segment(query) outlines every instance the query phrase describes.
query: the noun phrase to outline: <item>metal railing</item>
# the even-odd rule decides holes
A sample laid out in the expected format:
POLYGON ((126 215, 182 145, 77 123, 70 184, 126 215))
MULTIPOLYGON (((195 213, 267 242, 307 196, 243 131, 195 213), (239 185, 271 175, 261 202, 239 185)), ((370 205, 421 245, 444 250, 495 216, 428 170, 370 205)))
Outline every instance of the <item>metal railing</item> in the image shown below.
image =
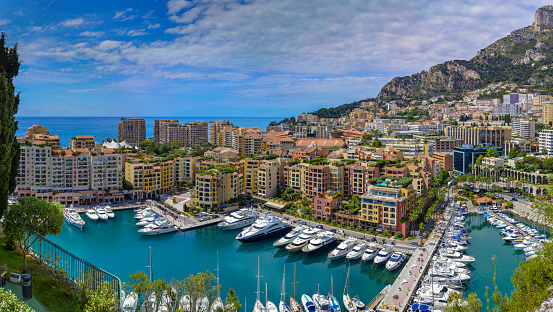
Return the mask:
POLYGON ((95 291, 99 290, 103 287, 107 287, 110 292, 114 293, 119 307, 122 305, 122 284, 120 279, 116 276, 84 260, 45 238, 38 238, 31 248, 32 252, 42 261, 54 269, 58 273, 72 282, 76 288, 81 289, 95 291))

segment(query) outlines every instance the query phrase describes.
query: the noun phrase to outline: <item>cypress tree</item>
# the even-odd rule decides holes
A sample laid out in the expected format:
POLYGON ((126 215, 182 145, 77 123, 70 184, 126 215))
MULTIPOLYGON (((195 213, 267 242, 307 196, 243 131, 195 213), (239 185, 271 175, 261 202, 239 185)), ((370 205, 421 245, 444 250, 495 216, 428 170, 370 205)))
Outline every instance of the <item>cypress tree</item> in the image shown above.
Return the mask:
POLYGON ((15 136, 17 129, 17 123, 15 119, 19 104, 19 94, 15 94, 15 88, 13 84, 13 80, 18 74, 20 64, 17 51, 17 44, 12 48, 6 46, 5 35, 3 32, 0 39, 0 217, 2 216, 7 207, 8 195, 14 191, 16 186, 16 179, 19 162, 20 150, 19 144, 15 136))

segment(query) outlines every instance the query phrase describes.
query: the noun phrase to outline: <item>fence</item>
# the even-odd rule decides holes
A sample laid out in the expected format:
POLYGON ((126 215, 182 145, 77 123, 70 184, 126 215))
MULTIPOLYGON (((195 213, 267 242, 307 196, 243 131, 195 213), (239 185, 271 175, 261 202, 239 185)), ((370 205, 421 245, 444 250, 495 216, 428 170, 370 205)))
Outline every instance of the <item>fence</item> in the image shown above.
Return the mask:
POLYGON ((122 287, 120 279, 116 276, 97 267, 73 254, 49 240, 45 238, 39 238, 33 245, 31 249, 38 258, 53 268, 71 281, 79 288, 85 288, 89 290, 97 290, 106 285, 110 291, 116 294, 116 297, 119 307, 122 303, 121 293, 122 287))

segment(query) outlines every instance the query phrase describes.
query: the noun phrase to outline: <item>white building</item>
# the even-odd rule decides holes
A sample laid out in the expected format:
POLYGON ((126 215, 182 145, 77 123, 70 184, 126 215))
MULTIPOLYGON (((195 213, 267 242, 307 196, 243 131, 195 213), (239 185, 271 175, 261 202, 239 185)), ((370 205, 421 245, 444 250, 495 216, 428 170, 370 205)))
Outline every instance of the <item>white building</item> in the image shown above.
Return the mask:
POLYGON ((512 136, 515 136, 523 138, 534 138, 535 136, 535 122, 536 121, 523 118, 513 118, 512 121, 512 136))
POLYGON ((553 155, 553 130, 543 130, 543 131, 539 133, 539 140, 540 152, 549 155, 553 155))
POLYGON ((497 105, 493 105, 493 115, 500 116, 504 116, 508 114, 511 116, 518 116, 520 113, 520 104, 501 104, 497 105))

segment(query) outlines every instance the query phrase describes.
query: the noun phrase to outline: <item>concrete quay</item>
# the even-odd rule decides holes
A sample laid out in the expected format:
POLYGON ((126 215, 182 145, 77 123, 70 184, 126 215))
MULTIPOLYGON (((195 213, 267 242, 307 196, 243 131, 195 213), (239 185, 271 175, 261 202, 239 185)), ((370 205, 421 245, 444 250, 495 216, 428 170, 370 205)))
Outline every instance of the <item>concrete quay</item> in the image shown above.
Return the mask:
POLYGON ((407 311, 416 292, 422 282, 427 271, 430 266, 431 260, 438 247, 443 236, 454 214, 449 205, 444 214, 444 219, 438 222, 430 236, 423 246, 416 249, 413 254, 407 262, 387 293, 386 293, 377 307, 375 311, 384 312, 402 312, 407 311))

